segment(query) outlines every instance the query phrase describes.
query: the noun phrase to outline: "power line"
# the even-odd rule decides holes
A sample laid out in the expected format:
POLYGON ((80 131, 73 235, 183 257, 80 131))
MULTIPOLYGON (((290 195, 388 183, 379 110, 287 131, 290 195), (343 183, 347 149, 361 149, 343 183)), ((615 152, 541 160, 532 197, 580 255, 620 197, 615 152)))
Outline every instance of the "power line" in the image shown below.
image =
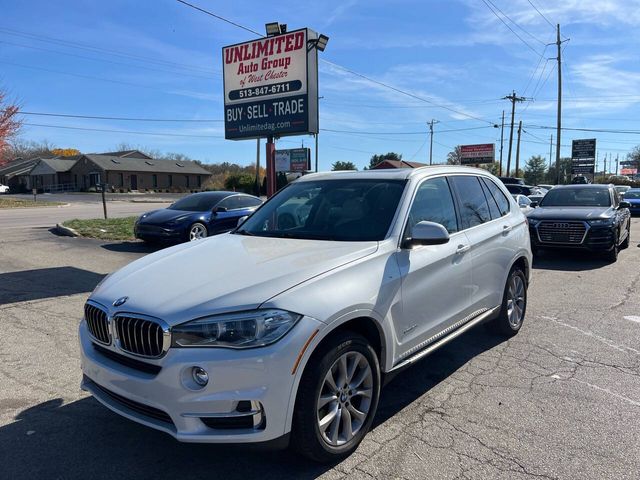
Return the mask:
POLYGON ((225 138, 223 136, 207 135, 184 134, 152 132, 136 131, 125 130, 105 129, 82 127, 66 126, 46 124, 28 123, 22 123, 26 126, 30 126, 52 128, 73 130, 88 131, 114 133, 159 136, 198 138, 219 139, 225 138))
MULTIPOLYGON (((82 55, 57 50, 11 42, 8 42, 4 40, 0 40, 0 42, 9 45, 43 51, 93 61, 132 67, 138 69, 143 69, 152 71, 168 73, 173 75, 186 76, 210 80, 210 76, 199 75, 194 73, 189 73, 182 71, 180 72, 147 66, 139 65, 111 60, 90 57, 82 55)), ((217 71, 212 71, 212 74, 221 75, 221 73, 217 71)))
MULTIPOLYGON (((627 134, 640 135, 640 130, 633 130, 611 129, 583 128, 577 128, 561 127, 561 130, 570 131, 580 131, 601 133, 622 134, 627 134)), ((547 129, 556 129, 556 127, 535 125, 527 125, 528 128, 547 129)))
MULTIPOLYGON (((406 91, 380 81, 371 78, 348 68, 322 58, 321 57, 320 61, 333 67, 370 82, 404 95, 432 105, 472 119, 488 123, 493 123, 486 120, 456 109, 450 107, 406 91)), ((221 16, 183 0, 177 0, 178 2, 211 16, 215 18, 257 35, 263 39, 264 35, 254 30, 221 16)))
POLYGON ((492 8, 486 0, 482 0, 483 2, 496 17, 523 43, 530 49, 539 56, 544 56, 533 47, 525 40, 514 30, 510 27, 508 23, 505 22, 503 18, 498 15, 496 11, 492 8))
POLYGON ((555 30, 556 26, 539 10, 531 0, 527 0, 528 2, 543 19, 555 30))
POLYGON ((141 118, 129 117, 109 116, 87 115, 65 114, 38 112, 32 112, 18 111, 18 114, 25 115, 59 117, 68 118, 93 119, 106 120, 129 121, 152 122, 190 122, 197 123, 220 122, 224 122, 224 120, 214 119, 175 119, 153 118, 141 118))
MULTIPOLYGON (((426 131, 400 132, 378 132, 362 131, 344 130, 328 129, 322 128, 319 130, 328 132, 339 133, 345 133, 365 135, 424 135, 426 131)), ((473 130, 490 128, 494 127, 484 126, 478 127, 471 127, 456 129, 443 130, 439 130, 438 133, 453 132, 473 130)))
POLYGON ((505 13, 501 10, 495 4, 492 0, 487 0, 496 10, 506 18, 514 25, 531 38, 536 41, 545 46, 545 42, 542 41, 536 37, 528 31, 522 27, 505 13))
POLYGON ((123 52, 90 45, 77 42, 73 42, 43 35, 26 32, 5 27, 0 27, 0 32, 10 35, 35 40, 40 42, 57 44, 58 45, 92 52, 133 59, 144 62, 159 65, 178 67, 182 69, 188 69, 202 73, 211 73, 215 70, 206 69, 199 66, 169 61, 152 57, 123 52))

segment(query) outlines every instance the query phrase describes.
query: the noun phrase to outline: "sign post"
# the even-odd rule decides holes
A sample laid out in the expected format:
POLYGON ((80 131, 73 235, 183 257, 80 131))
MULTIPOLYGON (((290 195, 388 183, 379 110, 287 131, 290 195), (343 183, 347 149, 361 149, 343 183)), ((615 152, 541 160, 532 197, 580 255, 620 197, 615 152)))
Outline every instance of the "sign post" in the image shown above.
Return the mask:
POLYGON ((492 163, 495 161, 495 144, 475 144, 471 145, 460 145, 461 157, 461 165, 474 165, 492 163))
POLYGON ((267 138, 266 155, 267 179, 267 195, 272 196, 276 189, 275 156, 274 139, 291 135, 317 134, 319 121, 318 114, 318 48, 324 48, 328 39, 307 28, 291 31, 278 34, 222 48, 223 64, 225 139, 235 140, 267 138), (317 46, 324 37, 323 47, 317 46))

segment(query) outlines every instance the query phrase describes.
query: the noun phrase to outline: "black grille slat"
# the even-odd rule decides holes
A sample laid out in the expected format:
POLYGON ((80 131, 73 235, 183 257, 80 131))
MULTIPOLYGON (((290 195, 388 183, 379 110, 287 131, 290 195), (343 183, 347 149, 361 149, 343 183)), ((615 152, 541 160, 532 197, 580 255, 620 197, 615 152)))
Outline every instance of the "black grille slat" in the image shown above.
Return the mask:
POLYGON ((102 392, 127 408, 141 414, 173 425, 173 422, 171 418, 168 414, 161 410, 135 401, 121 396, 95 383, 92 384, 102 392))
POLYGON ((115 352, 94 343, 93 346, 95 350, 107 358, 120 364, 138 371, 156 376, 162 369, 162 367, 144 362, 115 352))
POLYGON ((583 222, 563 222, 543 221, 538 227, 538 234, 540 242, 571 244, 580 244, 583 242, 587 228, 583 222))
POLYGON ((110 344, 110 337, 108 325, 107 313, 101 309, 90 304, 85 304, 85 318, 89 332, 99 342, 106 344, 110 344))
POLYGON ((142 318, 132 317, 123 314, 121 315, 116 315, 114 319, 118 336, 122 350, 138 355, 148 357, 157 357, 163 355, 163 344, 164 338, 163 331, 160 325, 156 322, 142 318))

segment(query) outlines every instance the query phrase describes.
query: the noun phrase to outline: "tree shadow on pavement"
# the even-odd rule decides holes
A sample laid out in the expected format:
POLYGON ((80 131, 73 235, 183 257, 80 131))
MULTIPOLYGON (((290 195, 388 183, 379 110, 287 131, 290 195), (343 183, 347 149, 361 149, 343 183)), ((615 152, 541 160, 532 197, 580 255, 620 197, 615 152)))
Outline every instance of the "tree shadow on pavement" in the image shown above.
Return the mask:
MULTIPOLYGON (((140 425, 116 415, 90 397, 67 404, 57 399, 34 406, 19 413, 12 424, 0 427, 0 465, 6 477, 15 480, 42 478, 87 479, 140 478, 171 479, 178 478, 259 479, 313 479, 328 471, 333 466, 316 464, 287 451, 269 451, 238 446, 232 447, 219 445, 179 443, 168 435, 140 425)), ((489 334, 484 329, 476 328, 470 333, 456 340, 413 367, 397 374, 391 382, 391 388, 384 388, 374 426, 377 428, 449 376, 475 356, 501 343, 502 339, 489 334)))
MULTIPOLYGON (((600 254, 584 251, 544 250, 534 257, 533 268, 539 270, 574 271, 580 271, 593 270, 605 267, 611 263, 600 254)), ((622 256, 624 251, 621 251, 622 256)))
POLYGON ((65 266, 4 273, 0 273, 0 305, 11 303, 63 296, 91 292, 105 275, 69 266, 65 266))

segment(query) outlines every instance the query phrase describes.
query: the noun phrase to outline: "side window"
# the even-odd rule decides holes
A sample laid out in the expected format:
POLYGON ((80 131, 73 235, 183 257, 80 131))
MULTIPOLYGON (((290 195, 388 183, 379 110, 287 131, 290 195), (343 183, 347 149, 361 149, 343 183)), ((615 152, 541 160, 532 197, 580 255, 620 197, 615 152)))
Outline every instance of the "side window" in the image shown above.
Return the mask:
POLYGON ((499 218, 502 216, 500 211, 497 205, 490 192, 488 191, 488 187, 484 184, 483 179, 479 178, 481 186, 485 196, 489 209, 491 217, 494 220, 499 218))
POLYGON ((462 221, 463 228, 470 228, 482 224, 491 220, 488 204, 481 186, 479 177, 474 176, 453 176, 449 179, 452 181, 461 204, 461 209, 460 213, 462 221))
POLYGON ((217 207, 222 207, 227 209, 228 210, 232 210, 240 207, 237 206, 237 201, 238 197, 236 196, 231 196, 224 199, 218 203, 217 207))
POLYGON ((500 211, 501 215, 507 215, 510 211, 510 203, 509 201, 499 187, 492 181, 483 177, 482 181, 488 189, 497 205, 500 211))
POLYGON ((242 196, 238 197, 238 204, 239 206, 235 208, 246 208, 251 207, 258 206, 262 203, 259 199, 248 196, 242 196))
POLYGON ((441 177, 424 181, 418 188, 409 213, 409 219, 407 225, 407 234, 410 234, 412 228, 421 221, 430 221, 443 225, 450 234, 458 231, 456 213, 451 191, 446 178, 441 177))

